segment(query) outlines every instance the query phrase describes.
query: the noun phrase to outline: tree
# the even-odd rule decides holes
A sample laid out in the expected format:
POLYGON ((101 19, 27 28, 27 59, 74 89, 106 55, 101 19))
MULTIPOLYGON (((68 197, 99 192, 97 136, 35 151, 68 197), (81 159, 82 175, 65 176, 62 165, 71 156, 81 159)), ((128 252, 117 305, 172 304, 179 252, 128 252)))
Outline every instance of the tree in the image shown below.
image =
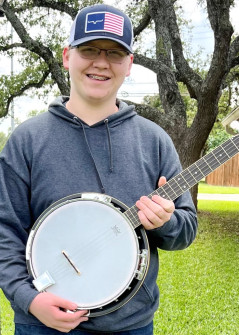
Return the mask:
MULTIPOLYGON (((127 7, 135 25, 134 30, 136 40, 140 41, 140 37, 148 27, 154 28, 156 39, 154 52, 148 56, 139 51, 135 53, 135 63, 143 66, 155 72, 157 76, 157 80, 162 108, 143 105, 136 105, 139 113, 159 124, 170 134, 178 151, 183 167, 186 167, 198 159, 220 111, 218 106, 220 97, 229 77, 231 81, 238 80, 239 48, 239 36, 233 36, 233 30, 230 20, 229 12, 233 4, 233 0, 203 0, 199 1, 207 12, 209 22, 214 35, 214 51, 207 71, 202 75, 192 67, 185 55, 185 51, 180 32, 179 21, 176 14, 177 6, 177 0, 133 0, 127 7), (197 101, 197 110, 192 122, 188 127, 186 108, 179 87, 179 82, 183 83, 186 88, 191 99, 197 101)), ((69 94, 69 80, 68 75, 61 66, 61 50, 65 37, 63 22, 74 18, 79 8, 93 3, 95 1, 81 1, 79 6, 78 1, 62 0, 55 1, 49 0, 26 0, 10 2, 6 0, 3 6, 7 20, 12 24, 19 37, 19 42, 12 44, 9 36, 0 38, 0 51, 9 54, 17 51, 21 60, 23 70, 15 76, 1 78, 0 108, 2 117, 7 114, 11 100, 32 88, 44 88, 45 93, 56 84, 61 94, 65 95, 69 94), (41 35, 34 34, 34 28, 41 25, 41 35), (43 34, 43 28, 47 29, 47 34, 43 34), (54 14, 54 21, 50 19, 54 14)), ((196 204, 197 189, 192 193, 196 204)))
MULTIPOLYGON (((225 89, 222 94, 218 105, 219 111, 216 120, 207 140, 201 153, 201 156, 203 156, 218 146, 231 137, 223 126, 222 121, 225 117, 228 114, 232 111, 231 104, 231 96, 230 89, 225 89)), ((197 112, 197 101, 191 98, 185 94, 184 86, 178 85, 182 87, 180 90, 186 110, 187 114, 187 124, 189 128, 192 123, 197 112)), ((144 103, 149 105, 153 107, 162 108, 162 107, 159 95, 155 95, 153 96, 145 96, 143 100, 144 103)), ((235 100, 237 96, 235 93, 235 100)))

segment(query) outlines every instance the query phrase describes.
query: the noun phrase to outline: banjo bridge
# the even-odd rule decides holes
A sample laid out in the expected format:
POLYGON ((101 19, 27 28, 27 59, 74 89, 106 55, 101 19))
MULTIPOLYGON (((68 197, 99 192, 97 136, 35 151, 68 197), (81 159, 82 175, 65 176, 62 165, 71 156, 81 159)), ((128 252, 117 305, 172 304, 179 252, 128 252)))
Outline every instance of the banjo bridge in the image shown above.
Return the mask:
POLYGON ((135 278, 139 280, 143 280, 146 272, 147 271, 148 259, 148 250, 146 249, 142 249, 141 253, 139 255, 139 264, 138 268, 135 272, 135 278))
POLYGON ((69 257, 65 251, 63 249, 62 253, 65 257, 69 263, 71 265, 78 275, 80 275, 81 274, 79 270, 73 262, 69 257))

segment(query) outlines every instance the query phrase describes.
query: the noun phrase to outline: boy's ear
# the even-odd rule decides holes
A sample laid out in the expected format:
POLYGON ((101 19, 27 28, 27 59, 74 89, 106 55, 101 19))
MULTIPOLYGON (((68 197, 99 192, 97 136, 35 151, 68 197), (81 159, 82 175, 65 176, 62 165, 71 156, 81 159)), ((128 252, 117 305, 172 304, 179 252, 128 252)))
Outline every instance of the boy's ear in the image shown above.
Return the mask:
POLYGON ((134 58, 133 54, 130 54, 130 62, 128 68, 128 73, 127 71, 126 77, 130 76, 130 74, 133 63, 134 58))
POLYGON ((69 47, 65 47, 63 50, 62 57, 63 61, 63 65, 66 70, 70 69, 69 68, 69 54, 70 50, 69 52, 69 47))

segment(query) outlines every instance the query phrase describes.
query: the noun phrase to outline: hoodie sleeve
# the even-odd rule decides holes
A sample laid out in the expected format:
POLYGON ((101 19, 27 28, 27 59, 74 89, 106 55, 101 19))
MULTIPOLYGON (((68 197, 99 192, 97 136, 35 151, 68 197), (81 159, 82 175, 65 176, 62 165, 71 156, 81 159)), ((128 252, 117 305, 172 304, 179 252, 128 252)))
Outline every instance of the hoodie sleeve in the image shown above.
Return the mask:
POLYGON ((179 250, 187 248, 193 241, 195 239, 197 230, 197 219, 194 206, 191 200, 192 199, 188 191, 187 194, 182 195, 175 203, 176 208, 170 220, 163 225, 162 227, 147 231, 148 237, 155 245, 161 249, 166 250, 179 250))
POLYGON ((30 207, 30 180, 29 167, 26 162, 26 158, 19 148, 19 144, 14 145, 14 140, 10 139, 1 154, 0 159, 0 250, 0 286, 3 290, 6 296, 10 301, 12 305, 16 305, 26 313, 28 313, 28 309, 31 302, 38 293, 34 288, 31 282, 32 278, 28 275, 25 257, 25 249, 29 231, 32 224, 30 207))
MULTIPOLYGON (((189 191, 187 191, 175 200, 175 210, 169 221, 165 223, 162 227, 147 231, 148 236, 151 242, 161 249, 168 250, 180 250, 188 247, 192 243, 196 236, 197 228, 197 221, 196 210, 189 191)), ((159 177, 164 176, 169 180, 182 171, 180 160, 172 141, 167 134, 160 145, 160 164, 161 168, 159 177)))

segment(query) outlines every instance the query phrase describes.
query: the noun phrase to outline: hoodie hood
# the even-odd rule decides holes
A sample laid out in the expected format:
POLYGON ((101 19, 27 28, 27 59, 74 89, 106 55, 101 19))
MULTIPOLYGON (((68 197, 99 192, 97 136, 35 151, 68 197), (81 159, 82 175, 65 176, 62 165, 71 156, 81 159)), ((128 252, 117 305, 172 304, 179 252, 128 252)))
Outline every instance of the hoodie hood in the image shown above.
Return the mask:
POLYGON ((127 119, 137 115, 134 105, 129 105, 121 100, 117 100, 116 103, 118 105, 119 109, 117 113, 114 113, 110 115, 105 119, 102 120, 90 126, 85 123, 84 121, 77 117, 73 114, 69 112, 65 105, 69 98, 68 96, 60 96, 55 99, 49 106, 49 111, 55 115, 56 115, 70 122, 75 122, 76 117, 83 124, 87 127, 97 127, 105 124, 105 120, 107 119, 109 127, 114 127, 123 122, 127 119))
POLYGON ((50 105, 48 111, 57 116, 82 128, 84 138, 87 149, 96 173, 99 185, 102 193, 106 193, 105 188, 103 184, 102 178, 98 168, 96 162, 92 149, 87 136, 86 129, 89 128, 94 129, 92 128, 102 127, 102 126, 106 128, 108 142, 109 154, 109 169, 112 174, 114 165, 113 158, 113 148, 110 129, 117 126, 128 119, 133 117, 137 114, 134 105, 127 105, 126 103, 119 100, 116 102, 119 108, 118 112, 114 113, 108 117, 90 126, 74 114, 70 113, 66 107, 66 103, 70 98, 66 96, 56 98, 50 105))

